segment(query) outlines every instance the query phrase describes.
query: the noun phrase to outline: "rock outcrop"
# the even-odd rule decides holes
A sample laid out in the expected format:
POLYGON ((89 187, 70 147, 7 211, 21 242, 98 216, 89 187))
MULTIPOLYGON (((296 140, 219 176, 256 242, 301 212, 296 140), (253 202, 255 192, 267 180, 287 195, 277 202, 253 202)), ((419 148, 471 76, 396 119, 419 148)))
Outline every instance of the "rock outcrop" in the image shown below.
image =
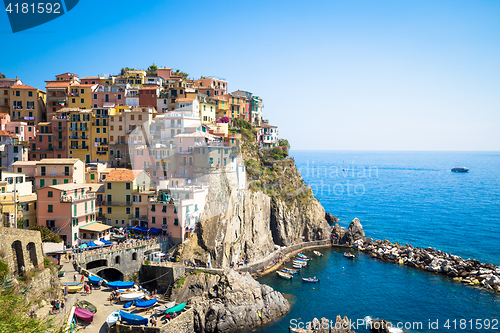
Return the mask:
POLYGON ((352 220, 347 230, 336 223, 332 229, 332 236, 337 240, 338 244, 346 244, 353 245, 358 241, 365 242, 365 234, 362 226, 358 218, 354 218, 356 219, 352 220))
POLYGON ((337 222, 338 222, 338 218, 329 213, 325 213, 325 220, 331 225, 332 225, 337 222))
POLYGON ((249 273, 241 273, 231 270, 225 275, 216 275, 201 273, 187 275, 184 281, 176 286, 172 292, 171 299, 176 299, 177 302, 185 302, 194 309, 194 332, 224 332, 239 329, 255 327, 275 319, 289 311, 290 305, 283 295, 270 287, 259 283, 251 277, 249 273))
POLYGON ((336 318, 335 323, 331 323, 327 318, 322 318, 320 321, 316 318, 313 319, 312 322, 306 324, 306 328, 302 329, 297 328, 291 332, 310 333, 354 333, 356 332, 351 330, 351 324, 350 320, 346 317, 342 318, 339 314, 336 318))

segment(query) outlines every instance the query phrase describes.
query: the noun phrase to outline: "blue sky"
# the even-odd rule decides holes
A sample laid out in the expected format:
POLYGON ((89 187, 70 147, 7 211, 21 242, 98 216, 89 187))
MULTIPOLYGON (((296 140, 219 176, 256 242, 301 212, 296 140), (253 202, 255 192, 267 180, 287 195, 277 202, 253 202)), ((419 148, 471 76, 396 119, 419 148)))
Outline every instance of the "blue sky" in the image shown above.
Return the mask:
POLYGON ((44 81, 68 70, 81 76, 118 73, 121 67, 147 68, 151 63, 180 69, 195 77, 213 75, 228 79, 230 91, 241 89, 253 92, 264 99, 265 112, 271 123, 279 126, 280 137, 288 138, 294 149, 335 150, 500 150, 500 1, 351 1, 217 1, 104 1, 82 0, 74 9, 56 20, 26 31, 12 34, 6 13, 0 13, 0 37, 2 44, 0 71, 10 77, 19 76, 24 83, 44 89, 44 81))

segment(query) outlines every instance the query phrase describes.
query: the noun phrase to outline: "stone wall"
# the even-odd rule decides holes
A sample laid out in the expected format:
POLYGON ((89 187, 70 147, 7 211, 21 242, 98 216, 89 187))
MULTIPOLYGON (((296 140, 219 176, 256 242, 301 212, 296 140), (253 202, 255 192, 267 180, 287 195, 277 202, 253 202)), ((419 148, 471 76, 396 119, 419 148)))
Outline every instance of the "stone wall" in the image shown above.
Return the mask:
POLYGON ((143 265, 141 269, 141 281, 148 281, 156 278, 157 285, 167 287, 172 283, 178 278, 184 276, 185 272, 185 267, 183 264, 169 263, 168 262, 159 264, 149 263, 149 265, 143 265))
POLYGON ((43 268, 43 252, 41 236, 39 231, 11 228, 0 227, 0 258, 7 263, 10 272, 16 275, 23 273, 22 270, 27 271, 36 267, 43 268))
POLYGON ((157 327, 133 325, 129 325, 118 322, 113 326, 111 327, 110 332, 113 333, 194 333, 194 323, 193 308, 186 307, 184 311, 177 317, 166 324, 157 327))

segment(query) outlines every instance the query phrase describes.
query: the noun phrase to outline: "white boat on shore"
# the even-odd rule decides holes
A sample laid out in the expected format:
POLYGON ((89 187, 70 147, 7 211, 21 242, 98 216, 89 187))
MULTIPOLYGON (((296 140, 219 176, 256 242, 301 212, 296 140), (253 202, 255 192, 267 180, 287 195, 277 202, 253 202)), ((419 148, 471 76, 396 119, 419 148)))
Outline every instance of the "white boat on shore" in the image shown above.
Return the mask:
POLYGON ((135 293, 121 294, 119 297, 121 301, 127 302, 135 300, 144 298, 144 295, 146 295, 142 292, 133 292, 135 293))
POLYGON ((107 317, 106 322, 108 326, 109 327, 113 326, 120 318, 120 313, 118 310, 113 312, 107 317))
POLYGON ((293 278, 293 275, 286 273, 278 271, 277 270, 277 274, 282 278, 287 279, 289 280, 293 278))
POLYGON ((133 288, 123 289, 117 289, 116 292, 118 295, 124 294, 127 294, 132 293, 139 292, 139 290, 135 285, 133 288))

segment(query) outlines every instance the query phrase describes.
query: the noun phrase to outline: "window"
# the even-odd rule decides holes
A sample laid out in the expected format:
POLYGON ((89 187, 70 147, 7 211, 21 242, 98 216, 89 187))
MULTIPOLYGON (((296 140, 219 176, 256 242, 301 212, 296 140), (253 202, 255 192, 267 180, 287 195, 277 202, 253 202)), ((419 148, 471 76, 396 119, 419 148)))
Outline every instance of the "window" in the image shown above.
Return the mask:
POLYGON ((107 197, 107 201, 110 202, 112 201, 112 195, 108 194, 107 197))
POLYGON ((124 226, 125 220, 122 219, 121 222, 122 226, 123 224, 124 226))
POLYGON ((112 208, 110 207, 107 208, 107 213, 110 214, 112 214, 112 208))
POLYGON ((118 100, 121 100, 122 99, 122 95, 120 94, 118 94, 118 100))
POLYGON ((131 214, 131 208, 130 207, 126 207, 126 214, 129 215, 131 214))
POLYGON ((84 98, 81 98, 81 102, 83 105, 84 102, 84 98))
POLYGON ((155 207, 154 203, 151 207, 151 211, 154 212, 155 212, 155 207))
POLYGON ((179 225, 179 221, 176 217, 174 220, 174 225, 177 226, 179 225))
POLYGON ((111 183, 108 182, 107 185, 107 189, 110 190, 111 190, 111 183))
POLYGON ((95 174, 90 174, 90 178, 91 180, 95 180, 95 174))
POLYGON ((53 197, 53 191, 48 191, 47 197, 53 197))
POLYGON ((131 116, 131 120, 134 120, 134 117, 136 116, 132 115, 131 116))
POLYGON ((131 201, 131 196, 130 195, 126 195, 126 201, 129 202, 131 201))
POLYGON ((40 181, 40 186, 42 189, 45 185, 45 181, 46 180, 42 179, 40 181))
POLYGON ((167 223, 167 218, 165 217, 163 217, 163 225, 166 225, 167 223))
POLYGON ((53 212, 53 205, 48 205, 48 212, 51 213, 53 212))
POLYGON ((153 215, 152 220, 152 224, 156 224, 156 219, 153 215))
POLYGON ((16 96, 20 96, 20 91, 16 91, 16 96))
MULTIPOLYGON (((129 190, 131 189, 131 183, 126 183, 126 189, 129 190)), ((131 200, 126 200, 129 201, 131 200)))

